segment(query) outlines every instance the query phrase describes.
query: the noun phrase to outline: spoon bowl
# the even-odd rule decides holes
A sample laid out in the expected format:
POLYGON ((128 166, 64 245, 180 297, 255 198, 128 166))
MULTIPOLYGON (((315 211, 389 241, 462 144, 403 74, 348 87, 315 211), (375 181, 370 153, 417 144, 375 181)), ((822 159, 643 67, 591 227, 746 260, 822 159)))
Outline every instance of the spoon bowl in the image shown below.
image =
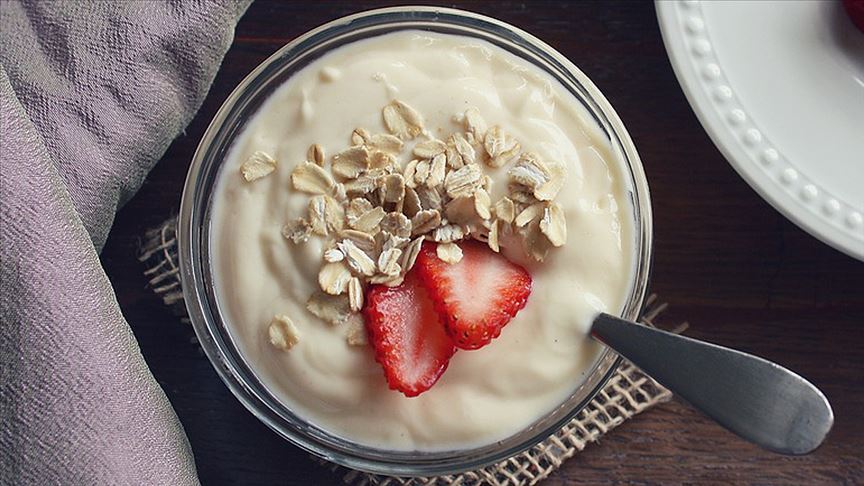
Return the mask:
POLYGON ((811 383, 799 375, 773 362, 739 351, 667 332, 601 313, 594 320, 591 331, 592 336, 615 350, 693 406, 737 435, 767 449, 781 454, 800 455, 812 452, 822 443, 833 425, 833 411, 824 394, 811 383))

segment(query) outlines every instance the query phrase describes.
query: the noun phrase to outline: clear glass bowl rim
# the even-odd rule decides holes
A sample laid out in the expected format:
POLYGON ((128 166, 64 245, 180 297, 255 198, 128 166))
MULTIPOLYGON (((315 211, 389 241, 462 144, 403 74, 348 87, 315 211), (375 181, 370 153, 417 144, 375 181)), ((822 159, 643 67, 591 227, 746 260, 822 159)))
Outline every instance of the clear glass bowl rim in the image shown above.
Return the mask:
POLYGON ((629 171, 636 238, 636 265, 631 291, 622 314, 626 319, 637 320, 647 292, 652 260, 653 222, 647 181, 635 146, 617 114, 595 85, 571 62, 551 47, 530 34, 496 19, 461 10, 435 7, 405 6, 365 11, 334 20, 310 31, 287 44, 254 69, 229 95, 205 132, 191 163, 184 188, 178 220, 178 252, 184 299, 194 329, 201 345, 220 377, 243 405, 270 428, 294 444, 319 457, 350 468, 374 473, 401 476, 429 476, 453 474, 486 466, 509 458, 535 445, 557 431, 589 403, 613 374, 621 358, 606 347, 583 383, 565 402, 527 428, 504 440, 473 449, 432 452, 388 451, 354 443, 328 433, 290 412, 269 394, 242 358, 226 330, 217 307, 209 274, 209 245, 211 192, 224 154, 233 139, 230 132, 238 131, 241 121, 255 112, 243 113, 252 97, 265 99, 276 87, 272 80, 287 70, 295 60, 323 48, 325 52, 333 47, 329 45, 353 35, 365 38, 397 30, 425 30, 466 34, 496 43, 556 77, 587 108, 609 138, 613 150, 624 162, 629 171))

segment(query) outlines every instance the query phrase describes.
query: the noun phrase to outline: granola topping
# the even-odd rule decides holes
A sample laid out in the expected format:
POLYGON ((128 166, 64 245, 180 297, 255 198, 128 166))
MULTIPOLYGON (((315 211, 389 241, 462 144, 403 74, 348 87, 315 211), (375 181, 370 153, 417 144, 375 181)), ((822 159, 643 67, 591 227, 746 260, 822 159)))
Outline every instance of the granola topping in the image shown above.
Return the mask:
POLYGON ((463 254, 461 249, 455 243, 446 243, 438 246, 436 250, 437 256, 444 262, 452 264, 458 263, 462 258, 463 254))
POLYGON ((272 319, 268 329, 268 335, 270 343, 276 348, 284 351, 290 349, 299 342, 299 334, 297 328, 288 316, 282 315, 276 315, 272 319))
MULTIPOLYGON (((330 323, 342 322, 363 308, 363 288, 371 284, 398 285, 413 266, 424 238, 438 243, 438 256, 445 262, 458 263, 463 254, 457 243, 464 238, 479 239, 495 251, 501 251, 501 234, 518 234, 527 254, 541 262, 552 249, 566 244, 566 222, 562 208, 554 200, 566 177, 564 165, 545 161, 533 153, 521 153, 521 143, 499 125, 488 128, 478 109, 470 108, 454 117, 465 129, 448 134, 445 141, 426 135, 421 114, 405 102, 394 100, 382 109, 382 116, 389 133, 374 134, 362 128, 355 129, 350 136, 351 145, 336 152, 327 171, 324 147, 313 143, 306 155, 307 160, 297 165, 291 175, 293 189, 310 195, 307 216, 290 221, 283 229, 283 235, 294 244, 304 244, 312 234, 328 240, 318 280, 322 294, 310 297, 308 308, 315 315, 330 323), (484 171, 483 162, 493 168, 506 166, 509 183, 507 195, 494 203, 490 197, 491 179, 484 171)), ((355 343, 359 342, 358 333, 349 334, 355 343)), ((268 163, 261 155, 255 164, 268 163)))
POLYGON ((307 154, 307 160, 313 162, 319 166, 324 166, 325 156, 324 150, 322 146, 318 144, 314 144, 309 147, 307 154))
POLYGON ((310 296, 306 304, 307 310, 315 316, 332 325, 338 325, 344 323, 352 315, 348 296, 343 295, 335 296, 319 291, 310 296))
POLYGON ((296 190, 313 194, 327 194, 333 187, 335 183, 332 177, 323 169, 314 163, 310 162, 303 162, 296 167, 291 175, 293 185, 296 190))
POLYGON ((390 132, 401 139, 412 139, 419 135, 423 129, 423 118, 416 110, 399 100, 395 100, 383 108, 382 112, 384 123, 390 132))
POLYGON ((277 163, 271 156, 264 152, 260 151, 255 151, 241 166, 240 170, 244 179, 249 182, 262 178, 270 174, 276 169, 277 163))

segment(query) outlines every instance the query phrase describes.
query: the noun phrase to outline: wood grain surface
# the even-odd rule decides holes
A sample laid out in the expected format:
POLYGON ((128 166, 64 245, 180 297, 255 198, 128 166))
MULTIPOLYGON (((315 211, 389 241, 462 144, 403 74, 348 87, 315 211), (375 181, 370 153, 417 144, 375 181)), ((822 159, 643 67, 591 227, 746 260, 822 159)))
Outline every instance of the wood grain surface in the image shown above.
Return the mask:
MULTIPOLYGON (((689 335, 741 349, 777 361, 811 379, 828 395, 837 416, 833 432, 821 449, 806 457, 784 457, 768 453, 740 440, 676 400, 630 421, 568 461, 545 485, 627 483, 860 484, 864 477, 864 264, 827 247, 792 224, 756 195, 726 162, 700 126, 683 95, 666 56, 652 3, 536 2, 468 2, 452 5, 494 16, 537 35, 577 64, 603 91, 626 124, 640 152, 651 187, 655 222, 655 256, 652 289, 672 305, 665 318, 690 321, 689 335)), ((149 365, 177 411, 190 440, 204 485, 337 484, 339 478, 266 428, 234 399, 197 347, 189 341, 192 334, 147 288, 135 255, 141 234, 176 211, 189 161, 210 119, 236 84, 270 54, 300 34, 336 17, 388 3, 357 1, 328 2, 254 2, 238 26, 235 41, 198 116, 170 148, 137 195, 121 209, 101 258, 149 365)))

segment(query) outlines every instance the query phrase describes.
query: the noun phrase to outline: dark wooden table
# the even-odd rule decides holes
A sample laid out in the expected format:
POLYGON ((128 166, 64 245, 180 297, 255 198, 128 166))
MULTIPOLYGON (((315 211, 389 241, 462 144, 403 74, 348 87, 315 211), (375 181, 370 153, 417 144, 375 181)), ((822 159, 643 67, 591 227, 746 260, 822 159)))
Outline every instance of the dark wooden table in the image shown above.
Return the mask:
MULTIPOLYGON (((864 482, 864 264, 827 247, 789 222, 754 193, 726 162, 704 132, 687 103, 666 57, 652 3, 537 2, 466 2, 457 6, 494 16, 536 34, 576 63, 605 93, 629 129, 642 156, 652 192, 656 233, 653 290, 672 305, 666 319, 690 321, 689 335, 741 349, 784 364, 815 382, 830 398, 837 416, 833 432, 821 448, 807 457, 781 457, 741 441, 677 400, 660 406, 627 423, 570 460, 545 484, 637 482, 642 483, 714 482, 818 484, 851 484, 864 482)), ((262 425, 233 398, 197 347, 188 340, 193 334, 147 288, 134 252, 142 233, 176 211, 189 161, 210 119, 236 84, 261 61, 298 35, 336 17, 387 3, 360 1, 275 3, 260 1, 252 5, 237 28, 235 41, 197 118, 173 144, 136 197, 120 211, 102 258, 121 306, 138 339, 145 358, 173 404, 188 434, 203 484, 337 484, 338 477, 262 425)))

